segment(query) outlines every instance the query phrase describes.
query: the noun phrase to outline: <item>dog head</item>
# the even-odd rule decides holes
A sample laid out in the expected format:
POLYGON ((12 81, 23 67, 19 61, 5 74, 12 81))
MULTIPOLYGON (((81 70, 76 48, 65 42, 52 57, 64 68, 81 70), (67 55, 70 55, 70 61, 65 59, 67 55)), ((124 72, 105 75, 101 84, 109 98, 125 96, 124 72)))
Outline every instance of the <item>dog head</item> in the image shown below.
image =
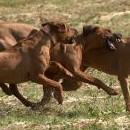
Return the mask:
POLYGON ((107 47, 108 49, 113 51, 116 50, 116 43, 120 42, 122 37, 120 34, 112 33, 112 31, 106 28, 98 27, 100 26, 85 25, 83 28, 83 38, 84 36, 83 40, 84 39, 83 41, 86 41, 86 44, 87 48, 91 49, 94 48, 98 48, 107 47))
POLYGON ((77 30, 69 27, 68 25, 62 22, 45 22, 47 23, 42 23, 42 26, 45 32, 51 36, 55 42, 65 43, 69 44, 74 43, 76 38, 78 34, 77 30))

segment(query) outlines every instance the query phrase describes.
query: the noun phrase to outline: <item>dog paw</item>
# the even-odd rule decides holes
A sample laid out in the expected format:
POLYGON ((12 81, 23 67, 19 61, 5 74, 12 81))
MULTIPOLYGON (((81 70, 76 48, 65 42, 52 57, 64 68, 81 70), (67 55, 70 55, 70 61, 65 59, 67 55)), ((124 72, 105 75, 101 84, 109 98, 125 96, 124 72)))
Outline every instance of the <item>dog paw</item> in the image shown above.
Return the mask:
POLYGON ((54 97, 58 102, 58 103, 62 105, 63 101, 63 94, 59 94, 56 90, 54 93, 54 97))

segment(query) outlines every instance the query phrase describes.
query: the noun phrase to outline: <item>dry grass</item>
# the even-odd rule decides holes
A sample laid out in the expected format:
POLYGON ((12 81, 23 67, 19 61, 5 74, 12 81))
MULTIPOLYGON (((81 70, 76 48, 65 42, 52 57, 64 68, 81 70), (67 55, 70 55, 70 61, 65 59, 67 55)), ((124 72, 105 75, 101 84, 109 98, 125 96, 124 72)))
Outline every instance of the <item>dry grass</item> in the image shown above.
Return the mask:
MULTIPOLYGON (((10 97, 5 95, 0 90, 0 130, 24 130, 22 129, 31 130, 52 130, 96 130, 125 130, 130 129, 130 121, 128 113, 125 112, 124 102, 121 92, 119 96, 113 97, 108 96, 105 92, 87 84, 84 84, 82 88, 75 92, 69 92, 65 93, 65 100, 63 106, 57 105, 56 101, 52 100, 45 108, 38 111, 33 111, 28 108, 24 107, 15 97, 11 96, 10 97)), ((41 26, 38 18, 40 15, 44 18, 51 19, 58 19, 66 22, 81 31, 83 24, 88 23, 97 24, 108 27, 117 32, 123 33, 124 36, 130 36, 130 1, 126 0, 67 0, 63 1, 59 0, 20 0, 8 0, 4 1, 0 0, 0 21, 10 21, 23 22, 31 24, 37 26, 41 26)), ((19 85, 21 93, 25 96, 30 100, 34 101, 38 101, 42 96, 42 90, 40 86, 35 84, 29 83, 19 85)), ((115 77, 90 69, 89 73, 101 79, 108 85, 112 87, 115 87, 119 85, 115 77)))

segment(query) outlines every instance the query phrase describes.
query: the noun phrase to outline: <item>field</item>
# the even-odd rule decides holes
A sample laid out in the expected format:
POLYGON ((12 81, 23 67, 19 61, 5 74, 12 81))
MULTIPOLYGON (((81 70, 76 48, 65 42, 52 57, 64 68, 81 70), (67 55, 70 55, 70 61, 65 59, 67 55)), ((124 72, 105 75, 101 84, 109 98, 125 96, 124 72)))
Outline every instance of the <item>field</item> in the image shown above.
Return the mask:
MULTIPOLYGON (((0 130, 130 130, 130 116, 125 110, 125 106, 121 90, 118 82, 116 77, 100 72, 92 68, 88 68, 87 72, 98 78, 99 78, 109 86, 114 88, 118 88, 121 93, 117 96, 109 96, 103 91, 98 89, 94 86, 88 84, 84 84, 78 91, 72 92, 64 92, 64 101, 63 105, 59 105, 53 98, 51 101, 45 108, 38 110, 34 111, 29 108, 24 107, 14 96, 6 96, 0 89, 0 130)), ((114 31, 119 32, 123 34, 123 36, 130 36, 130 0, 35 0, 0 0, 0 21, 8 21, 28 23, 36 26, 40 27, 39 15, 45 19, 54 20, 56 19, 61 20, 76 28, 80 31, 82 31, 82 26, 87 23, 88 24, 96 24, 102 26, 108 27, 114 31)), ((40 100, 42 96, 42 86, 37 85, 30 82, 22 84, 19 84, 19 89, 22 94, 30 100, 35 102, 40 100)))

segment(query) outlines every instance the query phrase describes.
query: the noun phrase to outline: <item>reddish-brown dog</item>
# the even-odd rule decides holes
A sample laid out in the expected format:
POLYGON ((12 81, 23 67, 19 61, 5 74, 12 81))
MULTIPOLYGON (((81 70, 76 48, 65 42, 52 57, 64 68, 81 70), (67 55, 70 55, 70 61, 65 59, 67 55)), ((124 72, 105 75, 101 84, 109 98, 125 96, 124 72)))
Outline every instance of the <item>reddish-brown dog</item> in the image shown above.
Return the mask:
POLYGON ((5 49, 5 48, 7 49, 16 44, 17 42, 18 41, 22 39, 27 37, 30 33, 32 30, 37 30, 39 29, 35 27, 27 24, 21 23, 17 23, 5 22, 1 22, 0 25, 0 51, 6 50, 5 49))
MULTIPOLYGON (((23 105, 30 106, 34 105, 30 102, 26 100, 21 100, 21 96, 20 98, 19 98, 19 94, 16 95, 17 89, 16 91, 12 91, 14 86, 13 85, 15 83, 19 83, 24 82, 30 80, 37 83, 42 84, 47 84, 51 86, 52 87, 56 88, 56 91, 58 91, 58 96, 56 97, 59 103, 61 104, 63 100, 62 93, 62 87, 59 83, 49 79, 44 75, 45 70, 49 67, 50 54, 49 53, 51 49, 55 46, 56 42, 60 40, 64 41, 66 37, 66 33, 70 35, 75 30, 71 30, 69 27, 62 23, 49 22, 45 24, 44 24, 42 29, 40 31, 36 31, 34 35, 29 37, 24 40, 22 40, 16 45, 5 51, 1 52, 0 57, 0 82, 2 83, 6 82, 8 83, 12 83, 11 90, 12 93, 22 101, 23 105)), ((68 76, 72 76, 69 72, 58 63, 54 62, 51 62, 52 64, 57 66, 62 72, 68 76)))
MULTIPOLYGON (((84 51, 83 60, 83 66, 88 66, 92 67, 109 74, 118 76, 118 80, 119 80, 124 97, 125 102, 126 106, 126 110, 130 112, 130 97, 127 80, 129 73, 130 75, 130 70, 129 68, 130 62, 129 58, 130 54, 130 39, 128 38, 121 38, 123 39, 119 42, 113 42, 113 44, 116 48, 116 51, 110 52, 106 49, 105 48, 105 51, 103 47, 99 48, 99 49, 94 48, 96 49, 91 48, 91 43, 95 43, 100 44, 104 39, 104 35, 106 30, 102 28, 97 28, 96 30, 92 30, 89 34, 85 36, 86 32, 86 25, 84 28, 83 35, 84 33, 83 44, 87 43, 85 44, 89 46, 90 46, 90 49, 84 51), (103 36, 102 37, 98 37, 97 34, 98 33, 99 33, 103 36), (89 39, 91 39, 91 42, 89 42, 89 39), (93 36, 94 38, 91 37, 93 36), (100 49, 100 51, 98 50, 100 49)), ((120 35, 114 35, 118 38, 120 38, 120 35)), ((109 39, 113 40, 111 38, 111 37, 109 39)))
MULTIPOLYGON (((23 39, 27 37, 29 35, 31 35, 35 32, 31 30, 37 30, 39 29, 35 27, 24 23, 17 23, 5 22, 1 22, 0 25, 0 52, 6 49, 8 49, 12 46, 16 44, 18 41, 23 39)), ((4 83, 0 83, 0 86, 4 92, 8 95, 12 95, 12 94, 8 88, 4 83)))

